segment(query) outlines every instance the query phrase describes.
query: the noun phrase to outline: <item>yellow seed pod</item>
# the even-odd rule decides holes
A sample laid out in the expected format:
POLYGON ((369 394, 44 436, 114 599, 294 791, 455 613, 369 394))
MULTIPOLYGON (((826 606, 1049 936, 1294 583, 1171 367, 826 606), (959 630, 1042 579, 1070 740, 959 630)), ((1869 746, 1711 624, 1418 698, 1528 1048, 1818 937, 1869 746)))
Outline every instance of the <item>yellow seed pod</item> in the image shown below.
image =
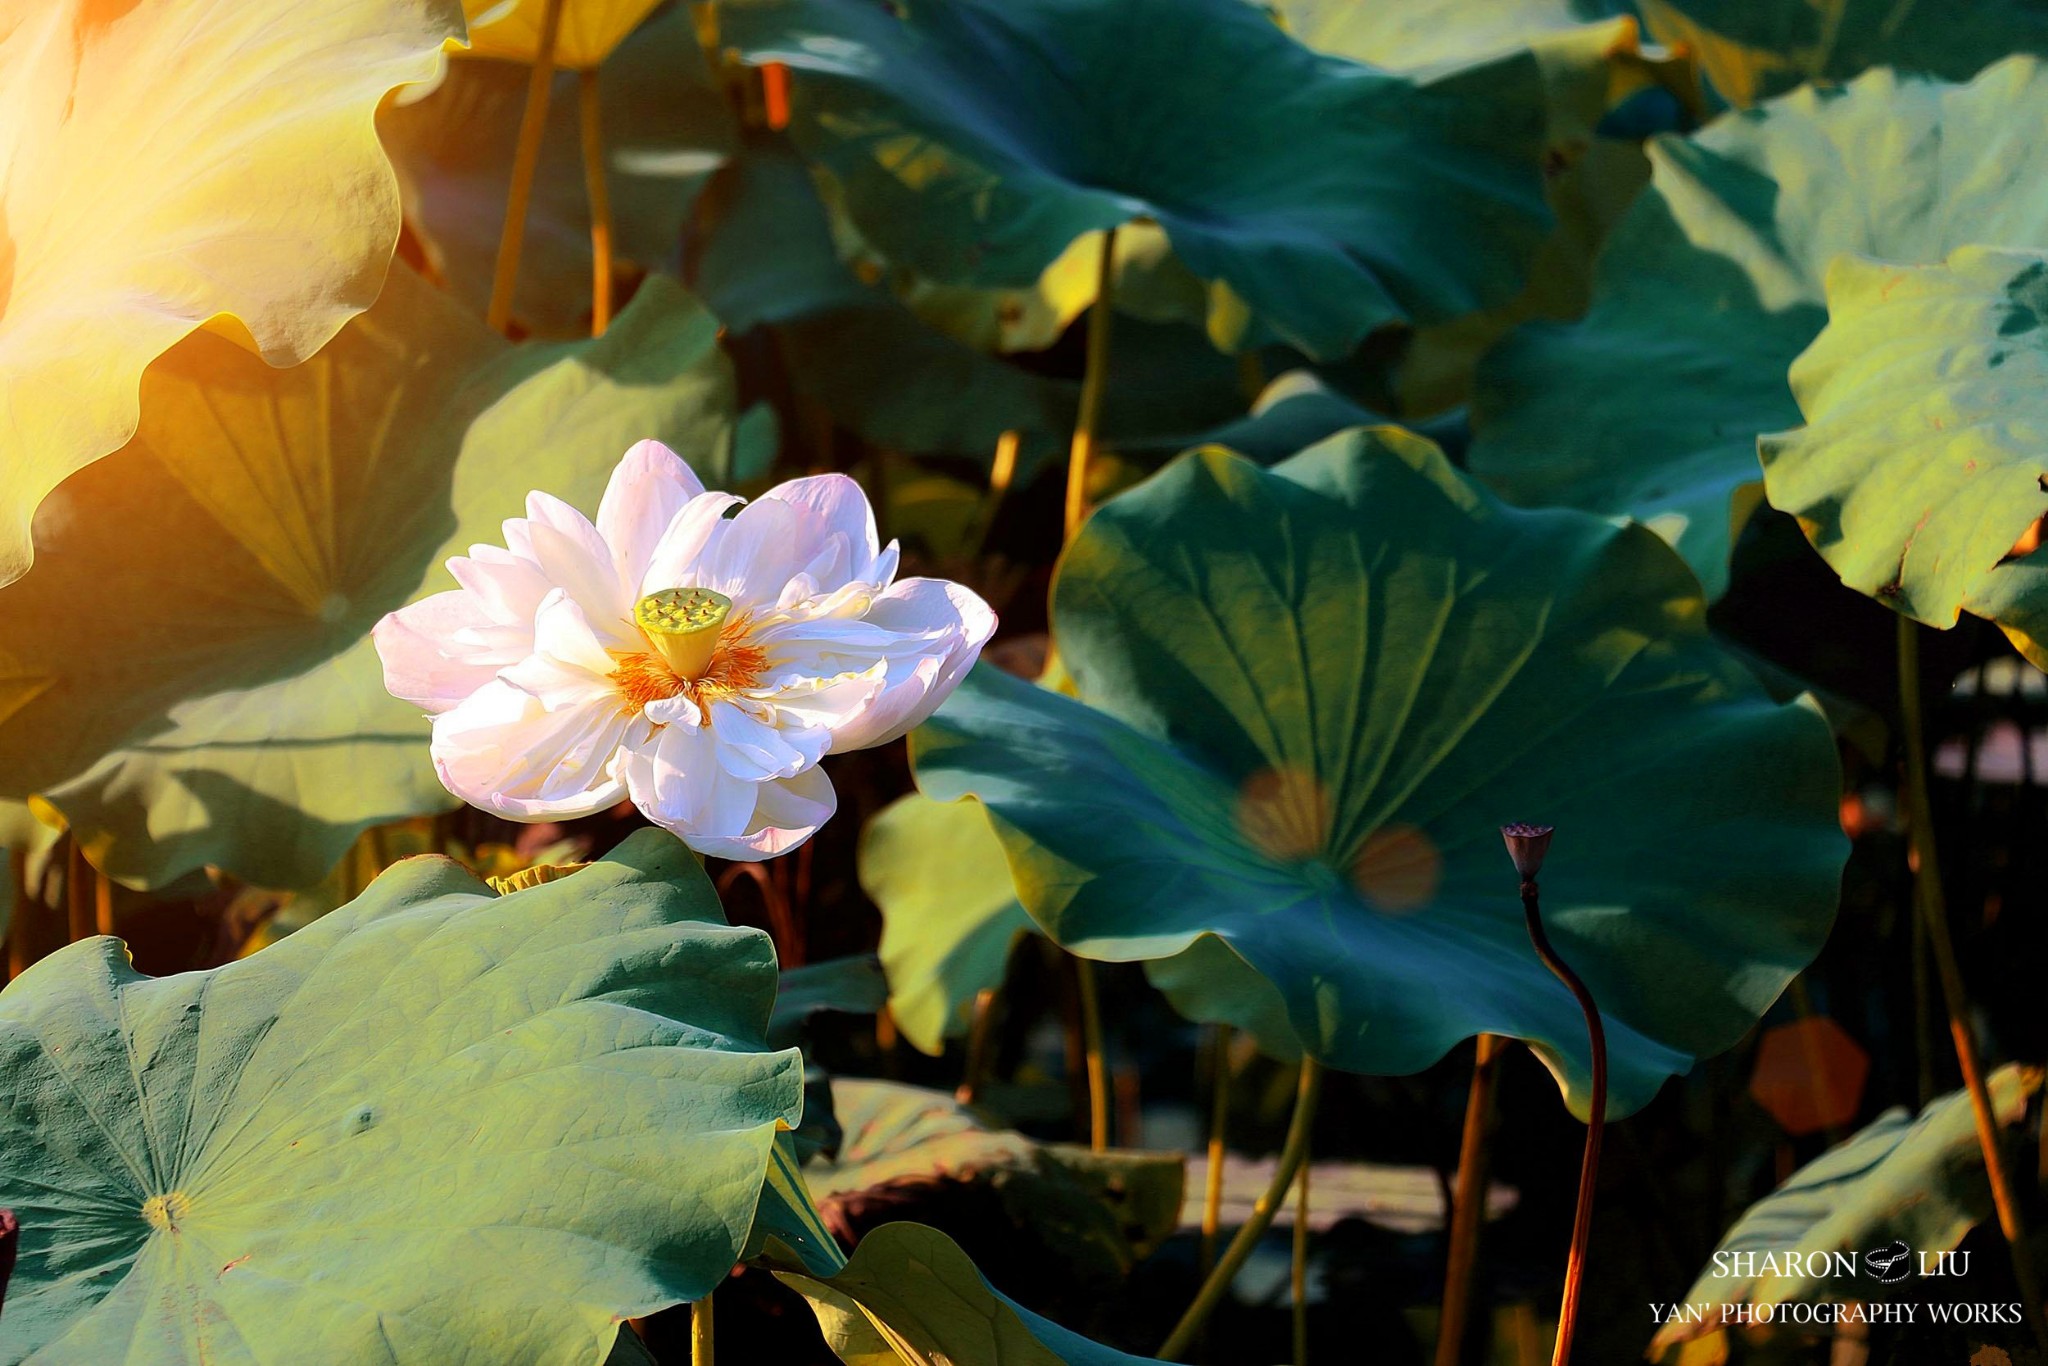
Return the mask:
POLYGON ((721 629, 731 610, 731 601, 726 596, 705 588, 671 588, 646 595, 635 605, 634 618, 652 648, 679 677, 686 679, 699 678, 710 668, 721 629))

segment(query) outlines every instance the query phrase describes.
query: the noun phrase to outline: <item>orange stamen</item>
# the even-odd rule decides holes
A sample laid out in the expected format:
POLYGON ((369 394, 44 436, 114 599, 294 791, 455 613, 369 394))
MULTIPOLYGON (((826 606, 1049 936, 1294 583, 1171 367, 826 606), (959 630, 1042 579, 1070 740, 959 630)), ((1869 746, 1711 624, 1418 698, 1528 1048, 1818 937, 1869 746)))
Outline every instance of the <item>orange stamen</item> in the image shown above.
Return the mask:
POLYGON ((628 716, 639 716, 650 703, 686 695, 697 704, 700 718, 709 719, 705 709, 710 699, 756 687, 767 664, 766 651, 746 642, 747 619, 744 615, 725 623, 710 665, 699 679, 683 679, 658 654, 651 652, 612 652, 619 666, 607 676, 620 695, 622 708, 628 716))

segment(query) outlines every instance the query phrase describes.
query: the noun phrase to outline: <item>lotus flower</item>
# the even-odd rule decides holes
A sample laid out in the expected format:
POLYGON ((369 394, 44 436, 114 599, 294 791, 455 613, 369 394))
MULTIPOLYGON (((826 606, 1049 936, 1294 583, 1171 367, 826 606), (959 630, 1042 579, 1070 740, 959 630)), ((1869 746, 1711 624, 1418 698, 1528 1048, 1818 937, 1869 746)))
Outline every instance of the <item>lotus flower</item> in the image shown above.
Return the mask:
POLYGON ((930 714, 969 670, 996 625, 988 604, 959 584, 924 577, 896 580, 897 546, 880 547, 872 512, 858 483, 837 473, 787 481, 753 502, 705 489, 681 458, 652 440, 630 448, 611 478, 594 522, 548 493, 529 494, 526 517, 504 523, 505 547, 480 545, 448 564, 460 586, 386 615, 374 631, 388 690, 432 715, 432 757, 442 781, 456 796, 512 820, 543 821, 591 814, 629 797, 642 812, 704 854, 759 861, 800 845, 834 813, 837 798, 819 760, 896 739, 930 714))

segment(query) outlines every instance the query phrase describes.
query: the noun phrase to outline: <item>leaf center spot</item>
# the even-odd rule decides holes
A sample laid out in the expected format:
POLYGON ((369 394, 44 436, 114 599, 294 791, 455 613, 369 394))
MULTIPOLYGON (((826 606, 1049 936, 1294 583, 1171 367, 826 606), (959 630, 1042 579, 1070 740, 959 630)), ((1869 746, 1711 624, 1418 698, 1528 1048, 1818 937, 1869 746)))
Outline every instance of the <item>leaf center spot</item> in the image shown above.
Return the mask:
POLYGON ((191 1206, 190 1197, 181 1191, 173 1191, 167 1194, 152 1196, 145 1200, 141 1212, 146 1223, 154 1230, 160 1232, 175 1232, 180 1221, 188 1215, 191 1206))

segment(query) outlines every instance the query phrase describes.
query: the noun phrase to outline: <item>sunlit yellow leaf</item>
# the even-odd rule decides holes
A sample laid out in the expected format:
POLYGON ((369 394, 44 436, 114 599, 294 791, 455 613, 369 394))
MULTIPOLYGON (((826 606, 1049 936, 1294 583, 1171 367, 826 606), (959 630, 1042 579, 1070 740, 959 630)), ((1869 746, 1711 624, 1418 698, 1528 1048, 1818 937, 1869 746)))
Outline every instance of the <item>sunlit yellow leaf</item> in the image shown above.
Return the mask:
POLYGON ((432 75, 443 39, 462 30, 459 0, 310 0, 282 7, 237 0, 0 0, 0 469, 0 584, 20 577, 32 559, 30 525, 40 499, 72 472, 119 447, 135 429, 142 369, 189 332, 209 322, 279 366, 301 362, 377 296, 399 228, 397 184, 373 129, 373 109, 391 88, 432 75))
MULTIPOLYGON (((597 67, 658 5, 660 0, 562 0, 553 62, 557 67, 581 69, 597 67)), ((476 55, 530 63, 537 56, 547 0, 462 0, 471 23, 469 52, 476 55)))

